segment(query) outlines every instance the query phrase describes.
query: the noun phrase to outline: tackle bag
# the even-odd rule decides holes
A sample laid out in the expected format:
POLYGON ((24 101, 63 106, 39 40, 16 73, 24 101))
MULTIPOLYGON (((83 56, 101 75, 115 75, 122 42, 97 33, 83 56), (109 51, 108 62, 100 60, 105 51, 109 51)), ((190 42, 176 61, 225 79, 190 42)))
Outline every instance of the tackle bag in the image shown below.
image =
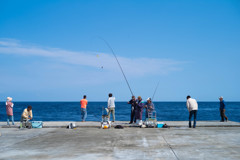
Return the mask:
POLYGON ((42 128, 43 124, 43 122, 41 121, 32 121, 31 125, 32 123, 32 128, 42 128))

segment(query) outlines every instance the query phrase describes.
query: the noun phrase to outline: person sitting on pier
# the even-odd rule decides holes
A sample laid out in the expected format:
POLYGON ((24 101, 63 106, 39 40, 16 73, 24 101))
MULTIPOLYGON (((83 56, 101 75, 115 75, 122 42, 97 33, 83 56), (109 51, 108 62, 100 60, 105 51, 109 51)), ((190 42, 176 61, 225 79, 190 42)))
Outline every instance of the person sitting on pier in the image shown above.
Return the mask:
POLYGON ((21 124, 20 122, 20 128, 31 127, 30 123, 27 121, 30 120, 33 118, 32 110, 32 106, 29 105, 27 108, 25 108, 21 116, 21 122, 20 120, 21 124))
POLYGON ((25 121, 30 120, 33 118, 32 110, 32 106, 29 105, 27 108, 25 108, 22 114, 21 118, 21 122, 25 121))

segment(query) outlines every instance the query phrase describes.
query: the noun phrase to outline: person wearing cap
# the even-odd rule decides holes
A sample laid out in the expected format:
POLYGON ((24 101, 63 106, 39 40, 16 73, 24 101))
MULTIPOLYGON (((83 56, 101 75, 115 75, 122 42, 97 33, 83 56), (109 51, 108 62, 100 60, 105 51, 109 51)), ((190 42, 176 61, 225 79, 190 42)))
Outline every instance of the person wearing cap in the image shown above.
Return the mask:
POLYGON ((145 106, 144 106, 146 109, 146 116, 145 114, 146 118, 148 118, 148 115, 152 113, 155 109, 154 104, 152 102, 151 98, 148 98, 145 106))
POLYGON ((115 120, 115 97, 113 97, 112 93, 109 93, 108 104, 108 117, 110 121, 110 115, 112 112, 113 120, 112 122, 116 121, 115 120))
POLYGON ((127 103, 130 104, 131 104, 131 112, 129 125, 130 124, 134 123, 132 122, 136 123, 136 118, 135 114, 136 110, 136 100, 135 96, 132 96, 132 99, 127 103))
POLYGON ((81 108, 82 122, 85 122, 87 115, 87 107, 88 101, 86 99, 86 95, 84 95, 82 100, 80 102, 81 108))
POLYGON ((13 121, 12 122, 12 125, 14 125, 14 122, 13 109, 14 104, 12 102, 12 98, 11 97, 7 97, 6 106, 7 121, 7 125, 11 126, 10 125, 9 120, 13 121))
POLYGON ((194 116, 194 121, 193 128, 197 127, 196 126, 196 119, 198 107, 198 104, 196 100, 192 98, 191 99, 191 95, 190 97, 188 94, 187 99, 186 105, 189 112, 189 128, 191 128, 191 121, 193 114, 194 116))
POLYGON ((143 100, 142 100, 141 96, 138 96, 138 98, 136 102, 136 120, 138 120, 142 121, 142 114, 144 106, 145 105, 143 100))
POLYGON ((220 102, 220 106, 219 110, 220 110, 221 121, 219 122, 224 122, 224 117, 227 122, 228 120, 228 119, 226 115, 225 114, 225 103, 222 96, 219 97, 220 102))

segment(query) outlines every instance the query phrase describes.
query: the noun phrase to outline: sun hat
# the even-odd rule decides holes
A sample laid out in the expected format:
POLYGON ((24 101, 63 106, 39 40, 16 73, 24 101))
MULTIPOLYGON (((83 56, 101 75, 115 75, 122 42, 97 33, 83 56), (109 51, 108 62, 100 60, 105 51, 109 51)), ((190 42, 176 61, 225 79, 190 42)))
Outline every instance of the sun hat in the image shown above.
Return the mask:
POLYGON ((147 102, 149 99, 151 102, 151 98, 147 98, 147 102))
POLYGON ((12 101, 12 98, 11 97, 7 97, 8 102, 9 101, 12 101))
POLYGON ((223 96, 220 96, 219 99, 223 99, 223 96))

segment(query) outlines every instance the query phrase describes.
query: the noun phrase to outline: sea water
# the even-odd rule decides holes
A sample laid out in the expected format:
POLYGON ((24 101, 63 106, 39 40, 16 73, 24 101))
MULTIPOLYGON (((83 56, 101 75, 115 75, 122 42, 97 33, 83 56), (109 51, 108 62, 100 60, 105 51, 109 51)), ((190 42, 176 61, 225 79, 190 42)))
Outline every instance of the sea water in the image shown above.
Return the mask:
MULTIPOLYGON (((79 102, 14 102, 14 117, 15 121, 19 121, 21 116, 22 111, 30 104, 33 108, 33 115, 35 121, 81 121, 81 110, 79 102)), ((154 102, 155 107, 157 112, 157 121, 184 121, 188 120, 188 113, 185 102, 154 102)), ((197 115, 197 120, 207 121, 210 120, 220 120, 219 106, 219 102, 198 102, 199 108, 197 115)), ((102 108, 107 106, 107 102, 89 102, 87 108, 87 117, 86 121, 100 121, 102 113, 102 108)), ((115 113, 116 117, 116 121, 130 121, 130 117, 131 107, 127 102, 116 102, 116 108, 115 113)), ((226 115, 230 121, 235 121, 240 122, 240 102, 226 102, 226 115)), ((6 121, 7 118, 6 113, 6 108, 5 103, 1 102, 0 105, 0 121, 6 121)), ((143 113, 143 120, 145 117, 145 110, 143 113)))

